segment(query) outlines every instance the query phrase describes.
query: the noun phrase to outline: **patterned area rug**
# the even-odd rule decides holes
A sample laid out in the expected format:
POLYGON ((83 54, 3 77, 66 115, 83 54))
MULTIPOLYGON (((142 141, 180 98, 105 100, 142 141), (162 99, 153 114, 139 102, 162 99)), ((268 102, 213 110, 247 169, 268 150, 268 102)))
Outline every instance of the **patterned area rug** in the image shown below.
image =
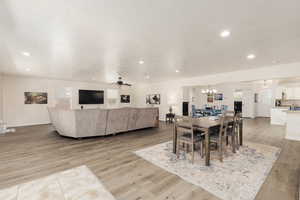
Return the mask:
POLYGON ((114 200, 114 198, 105 188, 95 175, 85 166, 82 166, 54 174, 47 177, 23 184, 18 185, 4 190, 0 190, 0 199, 3 200, 114 200))
POLYGON ((223 200, 253 200, 269 173, 274 163, 277 159, 280 153, 280 148, 253 143, 248 143, 241 147, 238 152, 234 154, 227 148, 223 163, 218 160, 215 153, 212 153, 211 164, 209 167, 205 166, 204 159, 202 159, 198 153, 196 153, 194 165, 190 162, 188 156, 183 153, 180 154, 179 159, 172 152, 172 142, 167 142, 143 149, 135 152, 137 155, 150 162, 172 173, 177 175, 186 181, 203 188, 223 200))

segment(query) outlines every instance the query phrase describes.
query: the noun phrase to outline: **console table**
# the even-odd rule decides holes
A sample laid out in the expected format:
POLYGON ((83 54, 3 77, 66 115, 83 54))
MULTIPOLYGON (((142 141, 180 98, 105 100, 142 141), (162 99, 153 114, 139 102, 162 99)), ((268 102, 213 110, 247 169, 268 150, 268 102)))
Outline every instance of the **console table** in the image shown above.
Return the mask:
POLYGON ((173 123, 175 116, 175 114, 173 113, 167 113, 166 116, 166 122, 169 123, 173 123))

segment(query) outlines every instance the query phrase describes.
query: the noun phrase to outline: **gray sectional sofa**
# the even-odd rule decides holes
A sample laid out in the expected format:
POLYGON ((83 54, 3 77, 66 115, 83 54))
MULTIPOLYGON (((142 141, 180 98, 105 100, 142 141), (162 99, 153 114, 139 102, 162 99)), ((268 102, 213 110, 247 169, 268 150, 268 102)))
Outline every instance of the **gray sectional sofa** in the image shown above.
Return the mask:
POLYGON ((129 108, 106 109, 94 109, 74 110, 58 108, 49 108, 48 109, 51 122, 57 132, 61 135, 76 138, 107 135, 130 131, 145 128, 158 127, 158 122, 159 112, 158 108, 129 108))

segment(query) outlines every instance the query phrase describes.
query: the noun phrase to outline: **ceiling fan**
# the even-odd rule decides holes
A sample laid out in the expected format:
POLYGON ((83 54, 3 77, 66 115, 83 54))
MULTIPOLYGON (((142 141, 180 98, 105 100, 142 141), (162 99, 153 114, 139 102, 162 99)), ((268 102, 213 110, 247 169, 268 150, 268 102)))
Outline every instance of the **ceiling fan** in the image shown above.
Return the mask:
POLYGON ((120 75, 118 78, 118 81, 113 84, 117 84, 119 86, 129 86, 129 87, 133 85, 128 83, 123 82, 122 78, 120 75))

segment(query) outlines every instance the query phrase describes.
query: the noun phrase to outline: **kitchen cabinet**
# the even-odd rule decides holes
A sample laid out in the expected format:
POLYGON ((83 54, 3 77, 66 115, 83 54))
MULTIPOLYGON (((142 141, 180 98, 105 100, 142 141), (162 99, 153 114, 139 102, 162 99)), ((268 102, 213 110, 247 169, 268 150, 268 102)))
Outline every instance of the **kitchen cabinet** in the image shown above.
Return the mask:
POLYGON ((300 121, 300 112, 298 111, 287 111, 286 120, 286 134, 285 138, 291 140, 300 141, 299 127, 300 121))
POLYGON ((296 88, 294 88, 294 99, 300 99, 300 88, 298 87, 296 88))
POLYGON ((300 87, 292 87, 290 88, 286 88, 286 99, 290 100, 299 99, 300 99, 300 87))
POLYGON ((293 99, 294 97, 294 89, 292 88, 287 88, 286 91, 286 99, 293 99))
POLYGON ((276 89, 275 98, 278 99, 282 99, 282 93, 285 92, 284 88, 283 87, 279 87, 277 88, 276 89))
POLYGON ((276 108, 271 108, 271 124, 278 125, 285 125, 286 123, 286 115, 287 113, 285 112, 289 110, 289 108, 279 107, 274 107, 276 108))

